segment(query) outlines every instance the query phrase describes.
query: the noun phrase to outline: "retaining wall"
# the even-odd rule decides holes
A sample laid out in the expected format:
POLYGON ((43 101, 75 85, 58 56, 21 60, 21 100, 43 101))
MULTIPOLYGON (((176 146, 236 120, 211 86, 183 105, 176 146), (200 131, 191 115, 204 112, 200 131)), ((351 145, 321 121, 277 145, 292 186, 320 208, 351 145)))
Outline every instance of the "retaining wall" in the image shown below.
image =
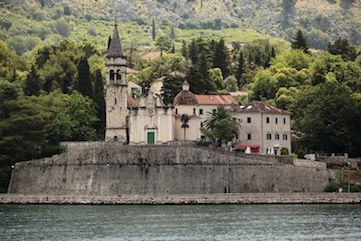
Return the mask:
POLYGON ((9 193, 21 194, 72 195, 109 195, 132 194, 191 194, 234 193, 311 192, 322 192, 332 176, 326 169, 309 165, 304 166, 285 164, 275 158, 250 159, 245 156, 225 155, 217 152, 190 147, 174 146, 124 146, 112 143, 68 143, 65 153, 48 158, 32 161, 17 163, 13 171, 9 189, 9 193))

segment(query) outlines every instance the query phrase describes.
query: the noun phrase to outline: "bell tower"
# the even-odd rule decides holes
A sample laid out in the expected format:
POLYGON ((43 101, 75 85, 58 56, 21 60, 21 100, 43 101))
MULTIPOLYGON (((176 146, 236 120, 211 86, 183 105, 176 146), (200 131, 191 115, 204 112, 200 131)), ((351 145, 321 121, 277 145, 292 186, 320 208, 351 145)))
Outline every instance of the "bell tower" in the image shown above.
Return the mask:
POLYGON ((117 24, 115 24, 112 38, 109 43, 108 50, 106 57, 106 122, 105 141, 118 141, 123 143, 127 142, 127 119, 128 115, 127 102, 127 92, 126 69, 126 61, 123 49, 121 43, 117 27, 117 24))

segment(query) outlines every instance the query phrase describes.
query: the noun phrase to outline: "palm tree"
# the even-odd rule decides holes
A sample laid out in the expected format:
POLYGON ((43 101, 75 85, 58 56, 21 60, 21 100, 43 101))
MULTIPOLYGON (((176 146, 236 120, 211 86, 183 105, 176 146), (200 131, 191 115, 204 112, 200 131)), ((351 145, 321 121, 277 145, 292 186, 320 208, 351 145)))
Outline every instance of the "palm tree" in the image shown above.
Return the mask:
POLYGON ((189 128, 189 125, 187 124, 190 118, 189 118, 188 114, 182 114, 181 119, 182 124, 181 126, 184 130, 184 142, 186 139, 186 128, 189 128))
POLYGON ((229 109, 228 109, 223 105, 219 105, 216 110, 212 112, 208 112, 208 119, 204 122, 205 126, 202 131, 204 134, 210 137, 215 140, 218 139, 220 145, 224 141, 229 141, 238 136, 239 130, 239 124, 236 119, 232 114, 229 109))

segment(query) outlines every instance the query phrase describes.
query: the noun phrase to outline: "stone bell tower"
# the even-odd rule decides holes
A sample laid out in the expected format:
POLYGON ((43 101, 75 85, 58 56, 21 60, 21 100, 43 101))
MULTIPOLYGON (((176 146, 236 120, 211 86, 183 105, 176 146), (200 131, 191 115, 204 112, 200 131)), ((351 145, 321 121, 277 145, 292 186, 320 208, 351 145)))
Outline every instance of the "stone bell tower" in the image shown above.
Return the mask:
POLYGON ((123 143, 127 142, 127 119, 128 115, 127 102, 127 92, 126 69, 126 59, 122 47, 116 23, 115 25, 112 38, 109 45, 106 57, 106 122, 105 141, 118 141, 123 143))

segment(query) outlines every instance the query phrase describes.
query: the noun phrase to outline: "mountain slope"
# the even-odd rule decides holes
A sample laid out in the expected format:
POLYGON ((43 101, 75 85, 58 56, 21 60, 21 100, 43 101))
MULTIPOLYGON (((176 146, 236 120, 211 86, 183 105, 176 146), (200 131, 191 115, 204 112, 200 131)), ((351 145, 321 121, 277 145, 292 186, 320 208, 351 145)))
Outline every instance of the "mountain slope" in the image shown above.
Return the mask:
MULTIPOLYGON (((19 54, 29 51, 38 44, 54 43, 69 37, 76 40, 90 39, 98 41, 102 46, 106 45, 106 41, 110 26, 117 20, 121 25, 120 31, 126 42, 134 42, 139 45, 151 45, 151 23, 154 18, 158 32, 166 31, 173 25, 178 32, 182 29, 206 29, 221 30, 226 28, 243 29, 253 29, 259 32, 288 40, 293 37, 298 29, 302 29, 312 48, 326 49, 328 42, 332 42, 340 37, 344 37, 355 44, 361 44, 361 0, 59 0, 2 0, 0 4, 0 38, 6 42, 19 54)), ((228 35, 224 38, 233 38, 228 35)), ((181 38, 175 40, 180 42, 181 38)))

